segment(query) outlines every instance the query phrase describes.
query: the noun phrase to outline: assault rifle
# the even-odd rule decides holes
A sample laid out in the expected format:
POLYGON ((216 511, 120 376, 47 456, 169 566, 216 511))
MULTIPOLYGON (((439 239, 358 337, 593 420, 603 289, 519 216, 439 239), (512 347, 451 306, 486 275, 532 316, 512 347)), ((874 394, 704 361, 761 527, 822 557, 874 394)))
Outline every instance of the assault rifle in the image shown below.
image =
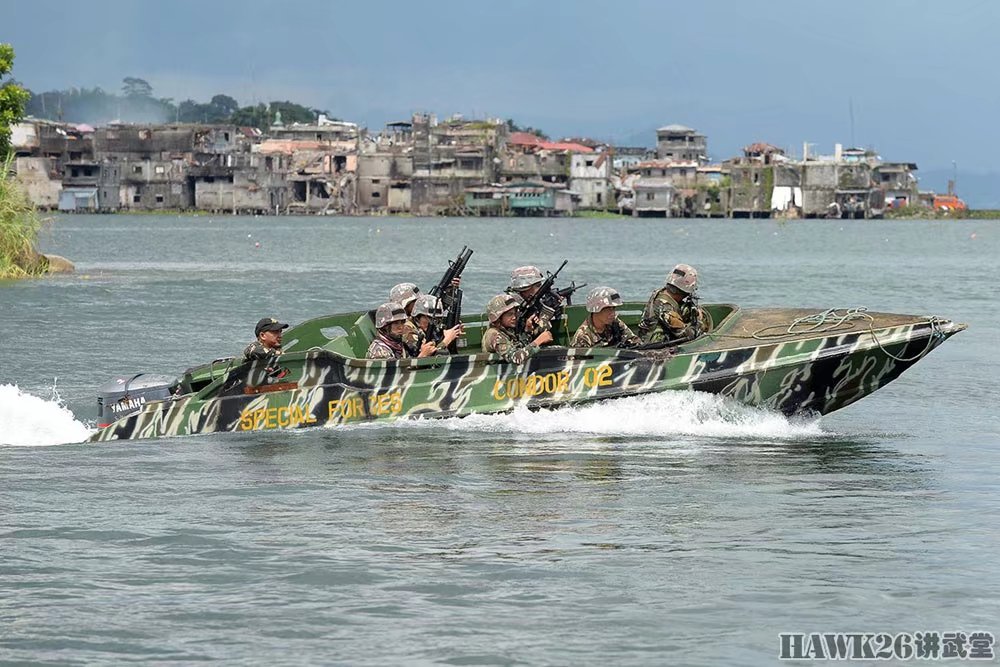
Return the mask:
POLYGON ((555 281, 558 275, 569 261, 565 259, 555 272, 548 274, 532 297, 526 299, 521 309, 517 323, 516 332, 521 333, 526 332, 528 320, 545 312, 554 320, 561 309, 563 301, 568 301, 572 294, 583 285, 577 286, 573 282, 569 287, 558 290, 553 287, 555 281))
MULTIPOLYGON (((442 308, 445 312, 443 329, 449 329, 460 323, 462 303, 462 290, 454 286, 453 282, 460 278, 470 258, 474 251, 464 245, 462 250, 455 261, 449 261, 449 265, 439 282, 430 290, 430 294, 437 297, 441 300, 442 308)), ((453 354, 457 351, 457 341, 448 347, 453 354)))
POLYGON ((578 290, 588 285, 584 283, 577 286, 574 280, 569 286, 559 289, 553 290, 559 297, 566 301, 567 305, 572 305, 572 295, 578 290))

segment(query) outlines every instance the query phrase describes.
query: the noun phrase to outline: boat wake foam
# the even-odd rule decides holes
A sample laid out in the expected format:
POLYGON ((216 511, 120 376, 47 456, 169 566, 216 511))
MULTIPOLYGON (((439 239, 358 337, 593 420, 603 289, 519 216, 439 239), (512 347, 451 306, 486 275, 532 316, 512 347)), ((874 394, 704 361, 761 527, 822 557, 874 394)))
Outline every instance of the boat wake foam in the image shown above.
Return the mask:
POLYGON ((23 391, 17 385, 4 384, 0 386, 0 445, 15 446, 47 446, 80 442, 88 439, 94 431, 85 424, 77 420, 73 414, 62 402, 54 388, 52 398, 47 400, 23 391))
POLYGON ((618 399, 593 404, 556 410, 529 411, 525 407, 503 415, 474 415, 462 420, 449 422, 449 427, 461 430, 478 430, 490 432, 510 432, 537 435, 553 433, 576 433, 649 437, 666 436, 693 436, 727 438, 795 439, 823 435, 818 419, 791 419, 777 412, 751 407, 713 394, 685 391, 672 391, 618 399))
MULTIPOLYGON (((474 415, 459 419, 401 421, 392 423, 393 427, 439 428, 462 431, 530 436, 534 438, 570 434, 606 436, 697 438, 789 440, 811 439, 832 435, 821 430, 819 417, 805 418, 789 418, 775 411, 747 406, 734 400, 707 393, 688 391, 670 391, 660 393, 616 399, 575 407, 533 411, 526 408, 518 408, 508 414, 474 415)), ((364 424, 350 428, 381 428, 385 424, 364 424)))

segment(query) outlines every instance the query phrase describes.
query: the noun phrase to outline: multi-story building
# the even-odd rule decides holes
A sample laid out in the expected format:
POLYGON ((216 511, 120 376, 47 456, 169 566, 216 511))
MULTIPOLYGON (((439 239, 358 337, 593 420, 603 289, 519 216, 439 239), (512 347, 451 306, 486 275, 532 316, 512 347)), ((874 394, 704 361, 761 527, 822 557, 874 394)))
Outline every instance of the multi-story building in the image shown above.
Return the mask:
POLYGON ((656 157, 660 160, 668 160, 688 162, 694 162, 699 165, 708 163, 707 142, 707 137, 688 127, 677 124, 672 124, 657 129, 657 142, 656 157))
POLYGON ((413 169, 411 185, 411 210, 418 215, 428 215, 440 212, 460 212, 464 209, 465 189, 471 186, 495 182, 497 174, 498 149, 506 133, 506 124, 497 119, 470 121, 455 117, 441 123, 431 114, 414 114, 412 123, 413 135, 413 169))

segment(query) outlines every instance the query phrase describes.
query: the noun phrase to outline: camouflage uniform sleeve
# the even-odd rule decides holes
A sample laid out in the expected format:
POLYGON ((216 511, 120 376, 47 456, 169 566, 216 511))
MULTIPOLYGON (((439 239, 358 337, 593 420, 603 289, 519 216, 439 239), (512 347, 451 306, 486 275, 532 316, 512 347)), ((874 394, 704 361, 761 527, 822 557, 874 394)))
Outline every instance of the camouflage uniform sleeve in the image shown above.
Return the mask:
POLYGON ((405 323, 405 330, 402 336, 402 343, 408 350, 412 356, 418 356, 421 346, 424 341, 424 333, 413 321, 408 319, 405 323))
POLYGON ((702 333, 707 333, 713 330, 714 326, 714 322, 710 313, 704 308, 699 306, 698 310, 701 323, 701 327, 700 328, 702 333))
POLYGON ((620 327, 619 344, 619 348, 633 348, 642 344, 642 341, 639 336, 634 333, 629 326, 619 319, 617 319, 616 324, 620 327))
POLYGON ((395 356, 390 348, 377 340, 374 340, 369 347, 366 356, 369 359, 393 359, 395 356))
POLYGON ((594 332, 585 320, 576 331, 570 343, 570 347, 574 347, 585 348, 594 347, 596 340, 594 332))
POLYGON ((498 354, 506 361, 517 364, 522 364, 538 349, 535 345, 520 345, 509 336, 499 330, 490 328, 483 340, 484 351, 489 353, 498 354))
POLYGON ((265 359, 271 356, 268 350, 258 341, 255 341, 246 346, 243 352, 244 361, 256 360, 261 359, 265 359))

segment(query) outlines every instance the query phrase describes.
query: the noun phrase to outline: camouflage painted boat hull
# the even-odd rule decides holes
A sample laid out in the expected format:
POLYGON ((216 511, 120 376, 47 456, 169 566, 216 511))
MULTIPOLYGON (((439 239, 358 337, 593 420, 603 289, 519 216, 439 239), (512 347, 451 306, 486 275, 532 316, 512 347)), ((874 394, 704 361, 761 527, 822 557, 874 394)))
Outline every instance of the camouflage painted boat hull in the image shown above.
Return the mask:
MULTIPOLYGON (((718 325, 713 332, 679 347, 642 351, 556 347, 543 349, 521 366, 505 362, 495 355, 472 354, 391 361, 358 359, 372 332, 365 312, 313 319, 288 331, 281 366, 289 371, 282 379, 269 378, 263 362, 213 364, 193 369, 181 378, 182 395, 150 403, 95 433, 93 441, 325 426, 421 417, 436 418, 509 411, 518 407, 555 407, 670 390, 698 390, 728 396, 749 405, 766 407, 788 414, 833 412, 886 385, 965 325, 935 318, 872 313, 838 322, 836 316, 814 325, 800 320, 817 314, 815 310, 773 309, 745 310, 722 304, 709 307, 718 325)), ((466 319, 468 349, 476 351, 485 323, 477 316, 466 319)), ((564 340, 586 315, 577 307, 568 311, 559 340, 564 340)), ((635 318, 643 305, 632 303, 621 312, 626 321, 635 318)))

